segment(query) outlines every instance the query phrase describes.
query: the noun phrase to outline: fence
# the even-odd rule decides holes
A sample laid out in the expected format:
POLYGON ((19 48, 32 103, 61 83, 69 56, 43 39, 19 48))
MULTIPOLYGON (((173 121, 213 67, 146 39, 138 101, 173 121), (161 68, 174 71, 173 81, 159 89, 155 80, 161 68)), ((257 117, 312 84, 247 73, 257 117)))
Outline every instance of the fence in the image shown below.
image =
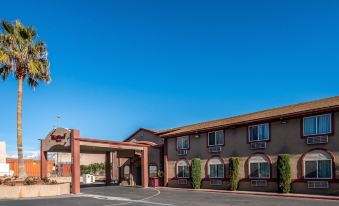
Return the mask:
MULTIPOLYGON (((25 167, 27 175, 30 176, 40 176, 40 160, 24 160, 25 167)), ((10 170, 13 170, 14 172, 13 176, 18 176, 19 167, 18 166, 18 160, 16 159, 7 158, 6 161, 9 165, 10 166, 10 170)), ((52 160, 48 161, 48 173, 50 174, 52 173, 54 161, 50 161, 52 160)))

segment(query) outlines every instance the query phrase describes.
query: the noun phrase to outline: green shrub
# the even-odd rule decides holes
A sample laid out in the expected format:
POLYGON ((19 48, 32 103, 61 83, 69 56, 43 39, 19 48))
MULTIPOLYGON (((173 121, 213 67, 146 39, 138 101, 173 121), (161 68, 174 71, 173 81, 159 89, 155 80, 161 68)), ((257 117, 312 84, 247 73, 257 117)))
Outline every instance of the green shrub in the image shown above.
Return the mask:
POLYGON ((290 160, 289 156, 286 154, 281 154, 279 155, 278 156, 277 166, 278 184, 278 188, 279 192, 284 193, 289 193, 291 189, 291 177, 290 160))
POLYGON ((105 163, 92 163, 94 164, 86 165, 80 165, 80 168, 81 174, 85 174, 98 175, 103 174, 105 170, 105 163))
POLYGON ((200 189, 201 187, 201 160, 199 158, 196 158, 192 159, 191 175, 192 179, 192 185, 194 189, 200 189))
POLYGON ((230 182, 230 190, 234 191, 238 189, 239 181, 239 158, 237 157, 233 157, 229 159, 230 182))

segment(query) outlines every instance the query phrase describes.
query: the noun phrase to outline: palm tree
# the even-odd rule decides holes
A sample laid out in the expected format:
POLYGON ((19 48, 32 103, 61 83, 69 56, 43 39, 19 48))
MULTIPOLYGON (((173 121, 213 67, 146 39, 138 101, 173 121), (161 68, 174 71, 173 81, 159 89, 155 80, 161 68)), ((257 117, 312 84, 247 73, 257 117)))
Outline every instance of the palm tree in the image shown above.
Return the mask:
POLYGON ((0 42, 0 74, 3 80, 6 80, 10 73, 13 73, 14 77, 18 80, 18 90, 17 113, 17 144, 19 168, 19 177, 22 178, 26 176, 25 166, 24 165, 22 141, 22 101, 23 81, 27 78, 28 85, 34 88, 38 86, 39 81, 50 82, 50 78, 49 63, 47 57, 47 51, 45 42, 41 41, 37 41, 37 37, 35 29, 32 27, 26 27, 18 20, 12 23, 3 20, 1 21, 0 42))

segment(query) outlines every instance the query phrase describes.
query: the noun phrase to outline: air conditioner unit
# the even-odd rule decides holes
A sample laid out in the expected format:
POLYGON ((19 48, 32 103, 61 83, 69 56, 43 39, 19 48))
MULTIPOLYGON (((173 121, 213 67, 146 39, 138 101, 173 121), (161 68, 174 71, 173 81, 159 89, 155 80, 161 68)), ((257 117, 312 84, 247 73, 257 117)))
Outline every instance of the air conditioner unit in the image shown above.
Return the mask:
POLYGON ((308 181, 307 184, 308 184, 308 188, 311 189, 325 189, 329 188, 329 185, 328 181, 308 181))
POLYGON ((178 184, 185 185, 188 183, 187 179, 178 179, 178 184))
POLYGON ((211 179, 210 181, 210 185, 222 185, 222 180, 215 179, 211 179))
POLYGON ((209 147, 209 152, 212 153, 217 153, 222 151, 222 150, 221 146, 212 146, 214 147, 209 147))
POLYGON ((252 150, 261 149, 265 149, 266 147, 266 142, 252 142, 254 143, 250 143, 250 149, 252 150))
POLYGON ((265 180, 251 180, 251 186, 258 187, 262 187, 267 186, 267 181, 265 180))
POLYGON ((180 149, 178 150, 177 151, 177 155, 180 156, 187 155, 187 150, 185 149, 180 149))
POLYGON ((307 137, 306 142, 306 143, 311 145, 314 144, 324 144, 328 143, 328 136, 326 135, 322 135, 324 136, 319 136, 307 137))

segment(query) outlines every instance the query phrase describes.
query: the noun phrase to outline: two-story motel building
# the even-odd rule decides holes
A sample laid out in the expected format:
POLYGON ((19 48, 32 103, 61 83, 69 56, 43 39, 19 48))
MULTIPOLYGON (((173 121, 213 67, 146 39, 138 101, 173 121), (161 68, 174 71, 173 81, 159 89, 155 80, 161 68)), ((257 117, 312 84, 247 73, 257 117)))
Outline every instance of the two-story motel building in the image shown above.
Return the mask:
MULTIPOLYGON (((299 193, 339 194, 339 134, 335 131, 339 131, 339 96, 336 97, 298 104, 202 123, 159 131, 140 129, 124 141, 138 142, 142 141, 153 143, 149 155, 149 177, 157 176, 157 170, 164 171, 163 186, 191 188, 190 167, 192 158, 201 158, 202 188, 217 189, 229 189, 229 180, 228 163, 230 157, 240 157, 240 177, 239 190, 258 191, 277 191, 277 155, 282 154, 289 154, 290 159, 292 186, 292 192, 299 193)), ((121 184, 140 184, 140 173, 138 168, 140 164, 131 158, 118 158, 119 178, 121 184)))

